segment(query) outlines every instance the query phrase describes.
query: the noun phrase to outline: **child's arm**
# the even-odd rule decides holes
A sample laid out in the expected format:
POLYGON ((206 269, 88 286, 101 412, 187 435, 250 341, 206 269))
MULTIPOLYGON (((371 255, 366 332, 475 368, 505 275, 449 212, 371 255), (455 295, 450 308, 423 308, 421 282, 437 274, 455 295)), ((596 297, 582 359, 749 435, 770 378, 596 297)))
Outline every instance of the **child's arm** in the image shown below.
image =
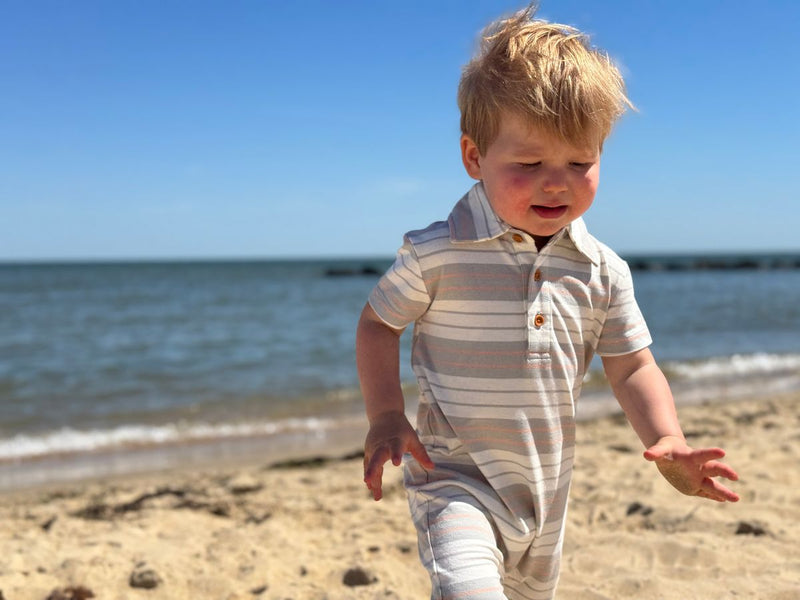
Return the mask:
POLYGON ((433 464, 420 440, 405 415, 404 402, 399 375, 399 340, 402 330, 392 329, 379 318, 368 303, 362 312, 357 331, 356 352, 358 371, 367 414, 370 425, 365 444, 364 469, 364 480, 376 501, 382 497, 381 484, 384 464, 390 459, 395 466, 400 465, 404 453, 409 452, 425 467, 433 469, 433 464))
POLYGON ((699 496, 722 502, 740 500, 738 495, 717 481, 712 477, 723 477, 733 481, 739 478, 732 468, 716 460, 725 456, 724 450, 717 448, 693 449, 687 444, 679 424, 673 398, 666 379, 656 363, 648 348, 627 355, 603 357, 604 369, 615 395, 637 434, 647 448, 643 456, 648 460, 655 462, 659 470, 669 483, 684 494, 699 496))

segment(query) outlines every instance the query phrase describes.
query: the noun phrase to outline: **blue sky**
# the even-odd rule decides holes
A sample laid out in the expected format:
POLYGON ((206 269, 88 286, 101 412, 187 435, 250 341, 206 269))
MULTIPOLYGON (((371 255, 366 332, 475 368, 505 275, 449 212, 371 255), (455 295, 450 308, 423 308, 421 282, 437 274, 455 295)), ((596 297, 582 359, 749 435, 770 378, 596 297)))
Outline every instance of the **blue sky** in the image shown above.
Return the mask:
MULTIPOLYGON (((0 9, 0 260, 393 255, 404 232, 443 218, 471 184, 460 163, 455 93, 461 67, 471 57, 479 30, 490 20, 521 7, 521 2, 474 0, 340 1, 202 1, 146 0, 66 1, 5 0, 0 9)), ((800 249, 799 157, 800 121, 800 3, 792 1, 652 0, 543 0, 539 16, 579 27, 615 58, 626 76, 629 94, 640 112, 627 114, 605 146, 599 194, 586 219, 592 233, 622 253, 800 249)))

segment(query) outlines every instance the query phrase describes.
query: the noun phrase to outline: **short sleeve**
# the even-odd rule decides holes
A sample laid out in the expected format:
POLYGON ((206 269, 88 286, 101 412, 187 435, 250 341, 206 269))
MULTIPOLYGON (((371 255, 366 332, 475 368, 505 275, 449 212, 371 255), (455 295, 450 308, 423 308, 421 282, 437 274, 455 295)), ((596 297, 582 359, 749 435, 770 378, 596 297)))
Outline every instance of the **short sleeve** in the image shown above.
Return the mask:
POLYGON ((628 354, 642 349, 650 345, 652 341, 646 322, 635 299, 632 276, 627 264, 620 260, 615 269, 609 271, 610 279, 610 301, 597 348, 597 354, 603 356, 612 356, 628 354))
POLYGON ((424 281, 418 258, 410 241, 406 238, 404 244, 398 252, 394 263, 381 278, 369 296, 369 303, 377 315, 386 323, 395 329, 402 329, 414 322, 426 312, 432 301, 424 281))

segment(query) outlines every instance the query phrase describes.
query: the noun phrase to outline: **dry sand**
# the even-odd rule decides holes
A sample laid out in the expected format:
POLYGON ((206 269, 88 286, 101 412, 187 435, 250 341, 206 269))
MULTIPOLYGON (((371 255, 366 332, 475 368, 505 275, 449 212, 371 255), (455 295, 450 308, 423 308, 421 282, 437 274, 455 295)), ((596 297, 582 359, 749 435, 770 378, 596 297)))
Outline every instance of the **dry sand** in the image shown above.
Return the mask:
MULTIPOLYGON (((253 465, 197 472, 174 472, 16 492, 0 496, 0 598, 7 600, 83 599, 294 599, 425 599, 429 595, 428 577, 418 563, 415 535, 409 519, 399 469, 388 469, 385 499, 375 504, 361 482, 361 459, 351 457, 282 467, 253 465)), ((734 486, 743 498, 738 504, 721 505, 677 494, 641 456, 641 446, 622 417, 611 417, 580 424, 577 461, 558 599, 798 599, 800 590, 800 393, 765 400, 680 408, 685 432, 693 445, 722 445, 742 478, 734 486)))

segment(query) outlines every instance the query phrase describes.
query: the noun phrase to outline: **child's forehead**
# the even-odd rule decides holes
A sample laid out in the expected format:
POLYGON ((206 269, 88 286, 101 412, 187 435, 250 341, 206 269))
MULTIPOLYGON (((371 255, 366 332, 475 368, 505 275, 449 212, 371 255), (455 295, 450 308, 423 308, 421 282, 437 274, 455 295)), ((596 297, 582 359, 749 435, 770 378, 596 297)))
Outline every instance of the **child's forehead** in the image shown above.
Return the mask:
POLYGON ((495 142, 500 141, 510 149, 521 152, 540 152, 554 146, 566 147, 579 152, 597 152, 600 147, 600 143, 589 142, 594 136, 589 135, 585 140, 569 140, 558 134, 554 124, 549 126, 536 120, 505 111, 500 113, 498 133, 495 142))

